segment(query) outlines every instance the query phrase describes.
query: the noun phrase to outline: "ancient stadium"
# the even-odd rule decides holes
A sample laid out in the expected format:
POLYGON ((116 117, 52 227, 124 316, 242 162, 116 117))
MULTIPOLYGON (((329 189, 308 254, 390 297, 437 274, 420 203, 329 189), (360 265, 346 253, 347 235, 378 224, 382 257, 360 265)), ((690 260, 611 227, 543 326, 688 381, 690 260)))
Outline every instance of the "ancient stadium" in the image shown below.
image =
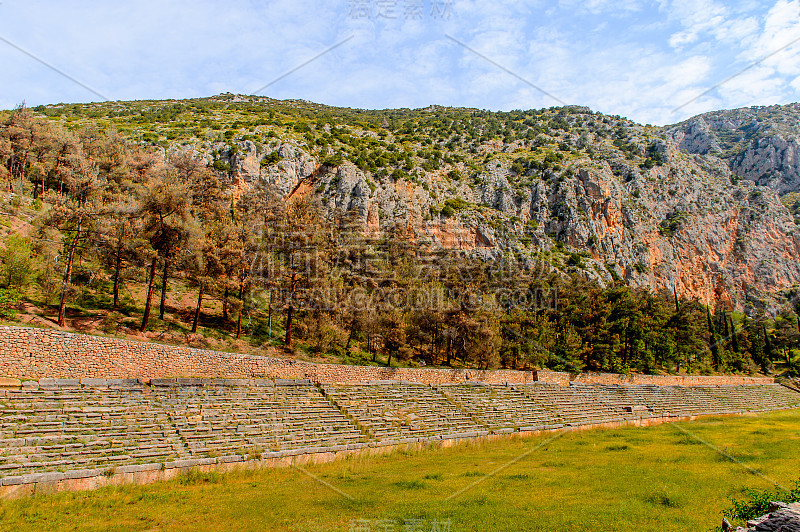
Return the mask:
POLYGON ((499 442, 516 436, 524 441, 590 428, 615 429, 626 425, 647 426, 721 415, 757 414, 800 407, 800 390, 769 378, 590 374, 573 375, 548 371, 492 371, 363 367, 319 364, 161 345, 19 327, 0 327, 0 408, 0 493, 5 500, 114 486, 146 484, 200 474, 319 464, 408 452, 444 448, 469 442, 499 442))

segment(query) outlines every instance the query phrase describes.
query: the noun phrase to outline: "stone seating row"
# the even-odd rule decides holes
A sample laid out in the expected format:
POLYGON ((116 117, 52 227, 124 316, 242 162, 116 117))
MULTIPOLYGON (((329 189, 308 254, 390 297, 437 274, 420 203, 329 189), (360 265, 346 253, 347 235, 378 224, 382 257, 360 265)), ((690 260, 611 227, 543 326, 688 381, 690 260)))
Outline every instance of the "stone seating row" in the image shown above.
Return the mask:
POLYGON ((0 390, 0 476, 93 467, 102 467, 212 456, 228 453, 259 453, 311 447, 328 447, 364 442, 364 435, 309 383, 261 381, 256 385, 234 387, 228 382, 222 385, 159 383, 151 387, 136 386, 120 387, 79 385, 76 381, 62 382, 40 386, 27 384, 17 389, 0 390))
POLYGON ((179 393, 169 388, 158 389, 155 393, 161 397, 177 431, 186 443, 191 455, 199 455, 248 449, 258 452, 275 451, 305 447, 334 446, 364 441, 363 434, 311 384, 292 384, 294 385, 246 387, 231 389, 196 386, 181 387, 179 393))
POLYGON ((800 393, 779 385, 664 387, 641 385, 599 385, 538 383, 522 385, 488 385, 477 383, 432 386, 392 381, 359 385, 327 384, 316 386, 307 381, 165 379, 148 382, 112 380, 92 383, 72 380, 48 380, 0 390, 0 478, 31 473, 128 466, 230 456, 253 456, 309 449, 348 448, 361 445, 476 436, 496 432, 525 431, 666 416, 684 416, 781 409, 800 406, 800 393))
POLYGON ((506 428, 517 428, 527 426, 554 425, 560 423, 554 410, 547 404, 535 401, 516 389, 509 387, 474 385, 456 385, 438 387, 441 392, 482 423, 491 429, 506 428))
POLYGON ((653 417, 752 412, 800 406, 800 394, 778 385, 663 387, 640 385, 591 385, 573 384, 567 387, 545 382, 527 385, 501 386, 489 386, 477 384, 439 386, 440 391, 489 428, 520 428, 524 426, 539 426, 595 424, 653 417))
POLYGON ((88 467, 104 467, 116 465, 157 461, 185 455, 184 446, 165 412, 150 398, 144 397, 140 389, 96 389, 74 390, 33 388, 29 386, 18 390, 0 390, 0 473, 5 474, 22 474, 40 471, 64 470, 88 467))
POLYGON ((376 439, 396 439, 444 435, 483 430, 486 428, 470 416, 433 387, 427 385, 406 383, 343 385, 323 385, 323 392, 340 408, 366 429, 376 439))

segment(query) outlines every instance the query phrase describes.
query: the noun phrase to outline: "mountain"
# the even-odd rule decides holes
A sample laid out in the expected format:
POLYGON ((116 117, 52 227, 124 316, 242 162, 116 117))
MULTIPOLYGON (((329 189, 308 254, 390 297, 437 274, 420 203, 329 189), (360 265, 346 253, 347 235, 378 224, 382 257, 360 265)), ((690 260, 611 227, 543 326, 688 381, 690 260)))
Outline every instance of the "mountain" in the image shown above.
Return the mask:
POLYGON ((760 185, 768 187, 781 194, 800 191, 800 103, 784 105, 764 106, 710 112, 694 117, 675 125, 664 128, 664 133, 675 142, 679 148, 690 153, 716 155, 723 159, 736 175, 760 185))
POLYGON ((133 141, 154 146, 166 156, 187 150, 227 175, 232 186, 248 187, 259 181, 276 186, 287 197, 310 196, 330 219, 350 215, 369 233, 378 235, 401 225, 419 245, 429 243, 467 251, 490 260, 508 255, 529 262, 542 261, 561 271, 574 270, 605 285, 621 278, 632 286, 672 290, 715 307, 775 311, 781 294, 800 282, 800 228, 776 194, 795 187, 794 163, 781 163, 772 178, 751 178, 759 168, 774 167, 780 141, 786 144, 780 159, 796 161, 789 110, 770 122, 767 114, 748 115, 745 110, 721 112, 719 120, 701 117, 667 128, 654 128, 579 107, 503 112, 433 106, 424 109, 364 110, 329 107, 307 102, 225 94, 206 99, 41 106, 33 110, 71 128, 86 125, 113 126, 133 141), (722 124, 728 124, 740 133, 727 134, 722 124), (721 118, 727 112, 741 118, 721 118))

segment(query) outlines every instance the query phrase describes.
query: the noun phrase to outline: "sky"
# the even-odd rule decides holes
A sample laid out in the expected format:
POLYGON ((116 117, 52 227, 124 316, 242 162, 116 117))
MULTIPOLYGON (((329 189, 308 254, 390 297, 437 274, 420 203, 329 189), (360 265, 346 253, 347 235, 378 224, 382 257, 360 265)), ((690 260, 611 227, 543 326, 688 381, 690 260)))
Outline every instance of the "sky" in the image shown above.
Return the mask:
POLYGON ((375 109, 440 105, 498 110, 531 109, 571 104, 656 125, 671 124, 710 110, 800 102, 800 0, 654 0, 292 0, 223 2, 206 0, 170 0, 102 1, 0 0, 0 109, 10 109, 24 100, 28 106, 52 103, 204 97, 226 92, 262 95, 280 99, 303 99, 335 106, 375 109))

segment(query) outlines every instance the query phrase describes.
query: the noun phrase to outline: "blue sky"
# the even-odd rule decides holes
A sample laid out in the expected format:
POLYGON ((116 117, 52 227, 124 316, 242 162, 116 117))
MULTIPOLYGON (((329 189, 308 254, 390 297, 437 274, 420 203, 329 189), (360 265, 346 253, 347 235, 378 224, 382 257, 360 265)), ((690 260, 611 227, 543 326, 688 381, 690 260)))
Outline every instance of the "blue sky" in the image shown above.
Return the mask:
POLYGON ((174 0, 98 1, 1 0, 0 5, 0 108, 10 108, 24 99, 30 106, 45 103, 198 97, 227 92, 250 94, 270 83, 260 94, 280 99, 299 98, 332 105, 367 108, 420 107, 435 104, 502 110, 538 108, 570 103, 652 124, 669 124, 709 110, 800 101, 800 0, 735 1, 697 0, 562 0, 558 1, 472 0, 295 0, 219 2, 174 0), (338 44, 340 45, 271 85, 274 80, 338 44), (15 45, 75 80, 70 80, 17 49, 15 45), (713 88, 746 68, 744 72, 713 88))

